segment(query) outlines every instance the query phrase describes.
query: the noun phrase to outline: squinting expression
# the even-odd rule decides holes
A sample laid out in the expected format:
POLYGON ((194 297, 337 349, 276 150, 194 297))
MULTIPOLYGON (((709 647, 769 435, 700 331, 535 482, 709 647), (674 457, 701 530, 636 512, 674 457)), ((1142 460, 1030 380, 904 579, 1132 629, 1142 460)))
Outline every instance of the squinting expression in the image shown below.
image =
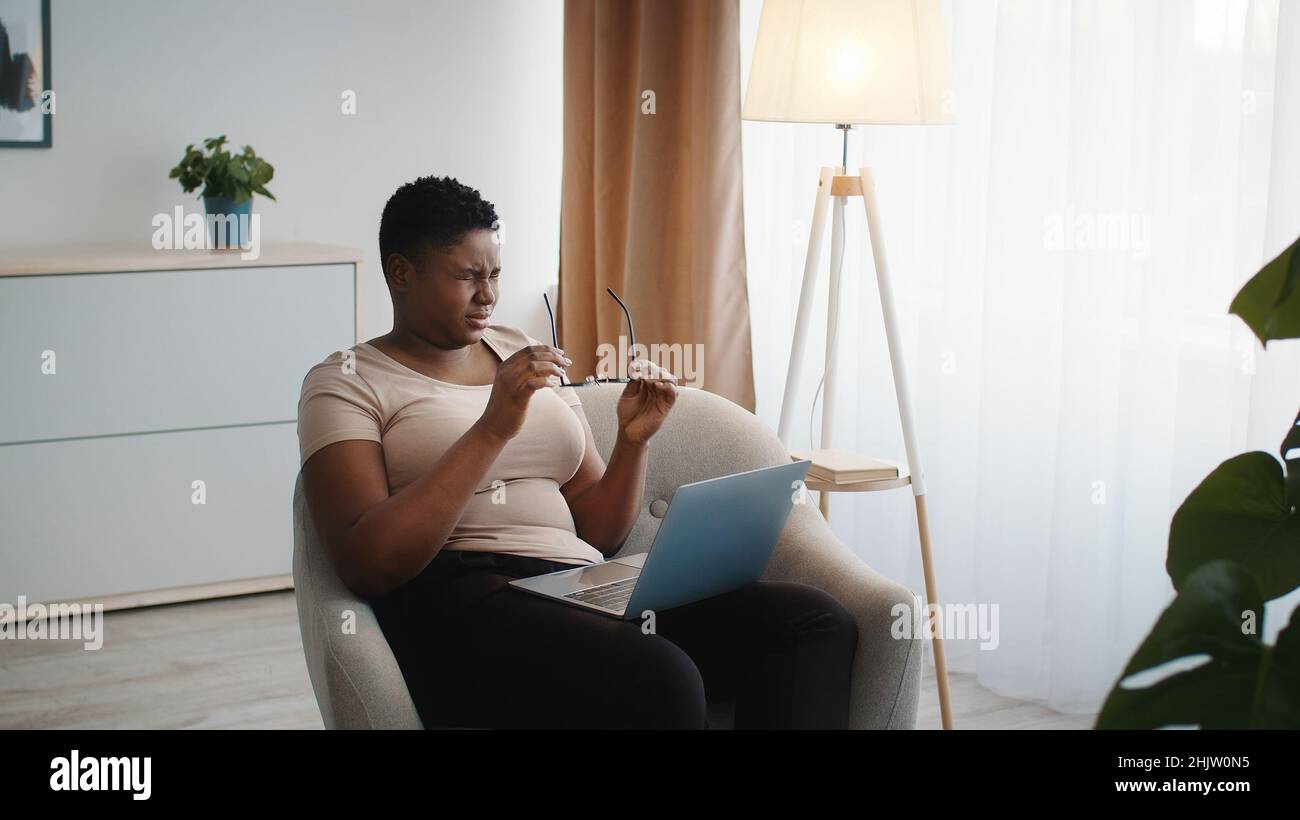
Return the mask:
POLYGON ((411 284, 408 304, 412 310, 408 319, 432 338, 441 339, 453 346, 477 344, 481 338, 499 298, 500 245, 494 241, 495 233, 489 230, 479 229, 470 232, 456 245, 448 249, 432 249, 425 253, 417 264, 419 273, 411 284))

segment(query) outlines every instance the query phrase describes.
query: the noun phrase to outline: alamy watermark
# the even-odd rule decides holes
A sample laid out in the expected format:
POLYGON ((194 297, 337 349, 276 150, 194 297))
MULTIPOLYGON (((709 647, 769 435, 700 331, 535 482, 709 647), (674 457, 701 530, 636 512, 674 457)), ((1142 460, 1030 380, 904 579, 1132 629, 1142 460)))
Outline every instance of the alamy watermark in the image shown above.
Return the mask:
POLYGON ((51 774, 49 783, 51 791, 122 791, 131 793, 133 801, 148 800, 151 795, 151 757, 109 757, 81 756, 78 749, 72 749, 67 757, 61 756, 54 757, 50 764, 51 774))
POLYGON ((899 603, 890 608, 894 619, 890 634, 896 639, 905 640, 921 637, 951 640, 980 639, 980 650, 995 650, 999 644, 999 604, 928 604, 923 607, 919 596, 914 596, 914 605, 899 603))
POLYGON ((156 213, 150 223, 155 230, 152 236, 152 247, 156 250, 214 250, 241 249, 240 259, 244 261, 257 260, 260 256, 260 214, 215 214, 185 213, 181 206, 176 206, 172 214, 156 213), (231 236, 236 238, 232 243, 231 236))
POLYGON ((1137 213, 1076 211, 1073 206, 1067 206, 1063 212, 1046 214, 1043 221, 1043 245, 1050 251, 1123 251, 1128 253, 1134 261, 1147 261, 1151 255, 1151 214, 1137 213))
POLYGON ((648 362, 675 375, 679 385, 699 388, 703 386, 704 372, 704 345, 700 343, 690 344, 666 344, 654 343, 648 346, 638 342, 629 348, 629 339, 620 334, 618 347, 604 342, 597 347, 596 379, 629 378, 642 375, 643 366, 636 362, 648 362))
POLYGON ((0 640, 82 640, 84 649, 91 651, 99 650, 103 644, 103 605, 75 603, 27 604, 26 596, 18 596, 17 604, 0 603, 0 640))

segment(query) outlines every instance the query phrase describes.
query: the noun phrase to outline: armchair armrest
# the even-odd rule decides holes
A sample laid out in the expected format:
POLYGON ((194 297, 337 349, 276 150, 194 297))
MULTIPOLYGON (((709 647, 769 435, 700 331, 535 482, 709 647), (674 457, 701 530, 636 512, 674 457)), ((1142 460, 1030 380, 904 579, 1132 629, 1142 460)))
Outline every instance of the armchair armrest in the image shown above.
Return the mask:
POLYGON ((897 604, 906 605, 909 618, 916 603, 912 592, 872 569, 839 540, 812 503, 795 504, 764 575, 764 579, 797 582, 818 588, 834 596, 854 617, 858 626, 858 644, 854 662, 849 727, 857 729, 912 729, 916 726, 924 644, 922 635, 904 639, 892 637, 892 627, 897 617, 892 611, 897 604))
POLYGON ((423 729, 422 724, 400 669, 371 607, 362 601, 338 597, 323 597, 313 604, 299 597, 299 619, 305 646, 323 647, 322 657, 308 656, 308 664, 317 666, 310 677, 327 729, 423 729), (343 632, 345 610, 353 612, 356 634, 343 632))

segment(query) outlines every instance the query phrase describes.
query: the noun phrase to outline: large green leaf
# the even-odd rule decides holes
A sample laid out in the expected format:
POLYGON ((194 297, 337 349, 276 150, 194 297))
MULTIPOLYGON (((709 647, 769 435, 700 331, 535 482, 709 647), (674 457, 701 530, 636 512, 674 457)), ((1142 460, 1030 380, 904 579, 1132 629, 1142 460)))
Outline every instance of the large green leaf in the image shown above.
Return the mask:
POLYGON ((1300 338, 1300 249, 1300 237, 1244 285, 1231 304, 1229 312, 1241 317, 1266 347, 1269 340, 1300 338))
POLYGON ((1273 726, 1300 727, 1300 606, 1293 611, 1287 627, 1283 628, 1270 652, 1271 658, 1258 691, 1256 725, 1262 728, 1273 726))
POLYGON ((1204 729, 1247 728, 1300 728, 1300 607, 1273 647, 1263 643, 1259 636, 1264 630, 1264 600, 1255 577, 1244 568, 1227 561, 1215 561, 1202 566, 1185 579, 1183 587, 1136 652, 1103 705, 1095 727, 1099 729, 1151 729, 1172 726, 1198 726, 1204 729), (1203 655, 1210 656, 1204 664, 1170 674, 1147 686, 1139 687, 1127 678, 1171 662, 1203 655), (1253 613, 1254 632, 1247 629, 1246 613, 1253 613))
POLYGON ((1222 463, 1194 489, 1175 514, 1171 524, 1166 567, 1175 589, 1180 590, 1188 577, 1206 563, 1219 559, 1235 561, 1251 571, 1259 580, 1265 600, 1271 600, 1300 586, 1300 517, 1291 511, 1280 463, 1266 452, 1244 453, 1222 463))

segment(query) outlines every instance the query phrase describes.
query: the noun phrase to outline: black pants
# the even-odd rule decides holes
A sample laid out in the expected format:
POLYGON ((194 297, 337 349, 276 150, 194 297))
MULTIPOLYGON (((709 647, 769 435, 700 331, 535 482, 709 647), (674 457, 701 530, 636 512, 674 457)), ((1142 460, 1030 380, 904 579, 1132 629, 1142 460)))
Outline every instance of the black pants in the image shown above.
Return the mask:
POLYGON ((852 616, 830 594, 803 584, 761 581, 724 595, 657 613, 650 635, 643 620, 623 621, 511 589, 507 581, 568 567, 572 565, 497 553, 443 551, 411 582, 372 602, 426 727, 537 728, 707 728, 706 698, 733 701, 736 728, 843 728, 847 727, 851 672, 858 632, 852 616))

